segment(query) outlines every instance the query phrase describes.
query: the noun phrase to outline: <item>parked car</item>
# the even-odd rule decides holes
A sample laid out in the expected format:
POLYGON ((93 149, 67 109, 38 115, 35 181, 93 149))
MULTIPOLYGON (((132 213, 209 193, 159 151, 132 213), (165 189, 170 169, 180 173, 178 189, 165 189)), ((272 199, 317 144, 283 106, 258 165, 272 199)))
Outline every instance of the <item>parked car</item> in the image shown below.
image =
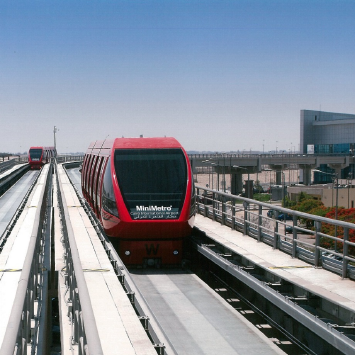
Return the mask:
POLYGON ((293 216, 288 214, 280 213, 282 214, 279 214, 277 218, 279 221, 286 220, 293 220, 293 216))
POLYGON ((271 209, 267 212, 267 216, 270 218, 271 218, 275 215, 275 211, 271 209))
POLYGON ((287 235, 288 233, 291 234, 293 233, 293 226, 289 225, 286 225, 285 227, 285 231, 287 235))

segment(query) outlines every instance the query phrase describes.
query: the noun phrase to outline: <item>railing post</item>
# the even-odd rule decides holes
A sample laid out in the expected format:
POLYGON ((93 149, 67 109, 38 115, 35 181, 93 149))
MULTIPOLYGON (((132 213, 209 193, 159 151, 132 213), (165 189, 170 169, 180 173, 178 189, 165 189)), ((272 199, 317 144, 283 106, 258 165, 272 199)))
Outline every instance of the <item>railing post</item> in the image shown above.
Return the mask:
POLYGON ((221 212, 221 224, 224 225, 225 225, 226 217, 226 197, 224 196, 222 196, 221 203, 222 201, 221 212))
POLYGON ((212 206, 213 218, 212 218, 214 222, 216 219, 216 205, 215 198, 215 194, 213 191, 212 196, 212 206))
POLYGON ((232 198, 231 203, 231 207, 232 221, 232 225, 231 229, 235 230, 235 219, 236 221, 235 213, 236 215, 235 207, 235 203, 236 203, 235 199, 232 198))
POLYGON ((293 232, 292 247, 292 258, 296 258, 297 254, 297 232, 296 234, 294 230, 293 232))
POLYGON ((258 207, 259 211, 258 216, 258 234, 257 238, 258 242, 260 242, 262 237, 262 227, 261 229, 262 225, 262 207, 260 204, 258 207))
POLYGON ((320 245, 320 241, 321 237, 319 234, 319 233, 321 229, 321 222, 316 221, 315 224, 316 229, 315 240, 315 256, 314 265, 315 267, 319 267, 320 265, 320 251, 319 249, 320 245))
POLYGON ((277 241, 279 241, 278 228, 278 222, 277 217, 278 213, 276 211, 274 222, 275 223, 274 230, 274 236, 273 245, 273 249, 277 249, 278 247, 279 242, 277 241))
POLYGON ((348 256, 348 247, 349 233, 349 229, 345 227, 344 228, 344 234, 343 241, 344 239, 343 246, 343 262, 342 277, 343 279, 347 277, 347 270, 348 264, 349 262, 347 258, 348 256))
POLYGON ((249 234, 247 233, 248 227, 247 221, 248 215, 247 211, 248 207, 249 204, 245 201, 243 203, 244 211, 244 215, 243 234, 245 235, 249 234))

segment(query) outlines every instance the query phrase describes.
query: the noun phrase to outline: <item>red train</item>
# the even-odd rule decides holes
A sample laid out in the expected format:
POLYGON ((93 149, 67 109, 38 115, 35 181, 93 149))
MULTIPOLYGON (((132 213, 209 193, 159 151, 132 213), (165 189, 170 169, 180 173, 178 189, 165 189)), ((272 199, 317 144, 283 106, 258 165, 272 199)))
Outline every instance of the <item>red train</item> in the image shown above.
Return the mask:
POLYGON ((50 161, 50 158, 55 157, 56 157, 56 151, 54 147, 31 147, 29 150, 28 157, 28 161, 31 169, 41 169, 42 166, 50 161))
POLYGON ((125 265, 133 265, 154 266, 178 264, 182 261, 182 251, 184 238, 191 234, 195 212, 195 191, 192 173, 188 157, 185 151, 175 138, 117 138, 112 140, 98 141, 91 143, 85 155, 82 170, 82 188, 83 194, 100 220, 107 235, 118 252, 125 265))

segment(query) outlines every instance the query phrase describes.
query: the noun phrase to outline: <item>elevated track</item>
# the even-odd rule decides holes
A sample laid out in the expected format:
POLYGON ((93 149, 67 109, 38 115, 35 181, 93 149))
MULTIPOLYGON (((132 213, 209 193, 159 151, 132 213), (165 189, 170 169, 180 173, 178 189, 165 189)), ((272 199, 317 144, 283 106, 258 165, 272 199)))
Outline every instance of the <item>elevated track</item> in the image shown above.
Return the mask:
MULTIPOLYGON (((352 256, 344 253, 341 260, 332 259, 334 270, 325 266, 332 262, 316 252, 307 260, 296 259, 304 247, 297 242, 297 233, 286 237, 281 230, 282 221, 277 222, 271 234, 262 222, 262 206, 254 212, 247 207, 252 202, 245 198, 243 219, 236 215, 235 204, 228 202, 227 195, 200 188, 195 234, 186 250, 184 268, 167 270, 153 269, 141 269, 127 270, 108 241, 91 211, 79 192, 80 174, 76 168, 68 171, 60 164, 53 163, 44 167, 38 176, 34 173, 27 174, 0 199, 0 214, 7 215, 6 226, 2 232, 0 260, 0 355, 37 353, 42 354, 188 354, 353 354, 355 350, 355 300, 351 298, 355 291, 354 281, 350 280, 352 256), (14 212, 16 219, 9 216, 15 207, 9 207, 9 214, 3 212, 9 206, 8 197, 19 206, 14 212), (317 282, 312 283, 311 278, 332 280, 328 285, 317 282), (257 314, 263 318, 251 320, 250 314, 257 314), (323 263, 311 265, 309 260, 319 260, 323 263), (33 184, 27 195, 22 192, 33 184), (248 305, 248 309, 241 305, 241 301, 248 305)), ((349 224, 345 228, 355 228, 349 224)))

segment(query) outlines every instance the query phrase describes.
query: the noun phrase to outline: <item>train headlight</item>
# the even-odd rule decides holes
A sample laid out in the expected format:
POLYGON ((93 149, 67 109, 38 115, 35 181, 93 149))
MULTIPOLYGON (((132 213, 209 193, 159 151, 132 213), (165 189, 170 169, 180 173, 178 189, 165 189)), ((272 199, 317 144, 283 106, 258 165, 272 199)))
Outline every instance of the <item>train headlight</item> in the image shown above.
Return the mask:
POLYGON ((178 250, 174 250, 173 253, 174 255, 178 255, 179 254, 178 250))
POLYGON ((126 250, 124 254, 127 256, 128 256, 132 253, 128 250, 126 250))

